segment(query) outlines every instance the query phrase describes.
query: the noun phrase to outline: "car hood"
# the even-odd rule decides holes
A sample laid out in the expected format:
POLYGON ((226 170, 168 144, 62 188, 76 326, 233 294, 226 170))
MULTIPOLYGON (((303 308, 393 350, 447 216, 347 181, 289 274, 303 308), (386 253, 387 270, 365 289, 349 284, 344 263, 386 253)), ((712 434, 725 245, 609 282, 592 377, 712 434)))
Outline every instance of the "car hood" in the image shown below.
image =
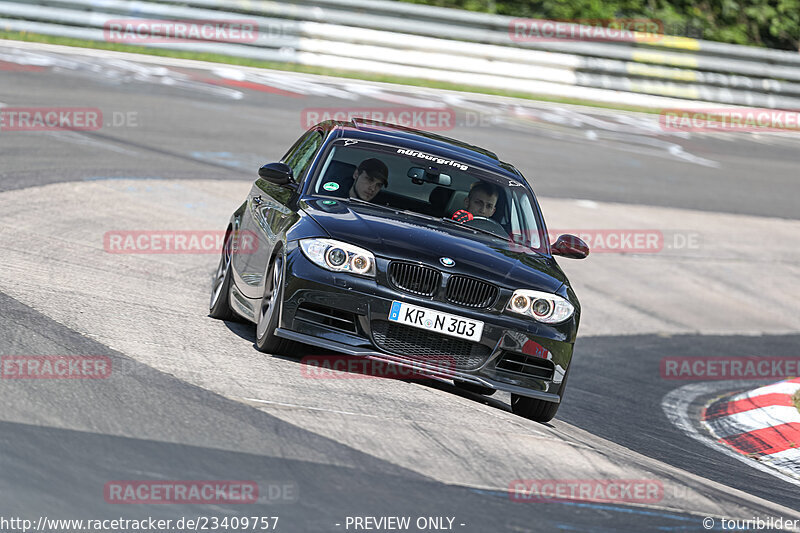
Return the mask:
POLYGON ((440 270, 468 275, 487 280, 509 288, 530 288, 553 293, 566 282, 566 277, 553 259, 530 251, 520 251, 519 246, 489 235, 460 230, 445 223, 379 207, 346 201, 313 199, 302 202, 301 207, 334 239, 360 246, 381 257, 421 262, 440 270), (440 260, 443 256, 455 260, 455 267, 444 268, 440 260))

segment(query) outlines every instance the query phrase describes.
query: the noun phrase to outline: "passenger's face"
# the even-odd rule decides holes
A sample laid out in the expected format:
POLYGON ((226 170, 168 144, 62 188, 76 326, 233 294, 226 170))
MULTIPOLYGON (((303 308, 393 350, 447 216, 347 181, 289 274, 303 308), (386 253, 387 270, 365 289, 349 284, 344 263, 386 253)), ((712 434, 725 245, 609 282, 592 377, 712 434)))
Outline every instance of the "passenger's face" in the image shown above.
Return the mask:
POLYGON ((491 195, 481 191, 475 191, 465 199, 465 207, 473 216, 490 217, 494 214, 498 197, 497 195, 491 195))
POLYGON ((371 201, 381 189, 384 183, 382 180, 371 177, 363 170, 359 175, 357 169, 354 175, 355 182, 353 186, 357 197, 366 201, 371 201))

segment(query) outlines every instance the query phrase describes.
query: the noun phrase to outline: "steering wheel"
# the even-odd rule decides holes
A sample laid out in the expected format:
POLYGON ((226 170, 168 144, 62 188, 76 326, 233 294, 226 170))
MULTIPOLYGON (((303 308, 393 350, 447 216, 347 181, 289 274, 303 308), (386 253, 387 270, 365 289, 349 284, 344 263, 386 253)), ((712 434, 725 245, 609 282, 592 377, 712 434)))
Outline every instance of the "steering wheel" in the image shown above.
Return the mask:
POLYGON ((480 216, 473 216, 472 220, 464 222, 464 225, 468 226, 472 226, 495 233, 499 233, 499 235, 507 237, 508 233, 503 226, 491 218, 480 216))

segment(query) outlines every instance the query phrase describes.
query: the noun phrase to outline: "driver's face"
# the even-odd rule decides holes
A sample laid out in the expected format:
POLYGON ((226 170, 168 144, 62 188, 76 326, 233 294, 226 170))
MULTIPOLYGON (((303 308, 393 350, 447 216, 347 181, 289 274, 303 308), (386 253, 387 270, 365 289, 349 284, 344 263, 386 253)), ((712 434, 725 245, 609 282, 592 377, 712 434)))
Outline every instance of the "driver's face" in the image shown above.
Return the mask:
POLYGON ((359 175, 357 170, 354 174, 354 179, 355 181, 353 187, 358 198, 366 201, 370 201, 374 198, 384 185, 382 180, 371 177, 363 170, 359 175))
POLYGON ((465 209, 470 212, 473 216, 490 217, 494 214, 498 197, 497 195, 491 195, 481 191, 475 191, 465 199, 465 209))

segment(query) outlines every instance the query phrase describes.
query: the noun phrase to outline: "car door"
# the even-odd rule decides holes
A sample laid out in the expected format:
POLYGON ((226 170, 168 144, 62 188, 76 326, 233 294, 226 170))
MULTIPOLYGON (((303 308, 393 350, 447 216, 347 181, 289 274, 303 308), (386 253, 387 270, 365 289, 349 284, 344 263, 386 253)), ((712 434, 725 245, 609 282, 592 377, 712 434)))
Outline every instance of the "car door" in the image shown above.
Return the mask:
MULTIPOLYGON (((239 288, 249 298, 260 298, 263 294, 263 282, 267 267, 276 245, 284 238, 286 231, 298 218, 293 202, 297 197, 297 193, 288 187, 280 186, 259 178, 252 187, 248 197, 246 210, 242 218, 242 229, 251 233, 255 240, 254 245, 255 253, 238 255, 241 267, 239 271, 243 286, 239 288)), ((291 168, 299 191, 307 175, 308 170, 323 141, 322 131, 312 129, 300 138, 281 160, 291 168)))

